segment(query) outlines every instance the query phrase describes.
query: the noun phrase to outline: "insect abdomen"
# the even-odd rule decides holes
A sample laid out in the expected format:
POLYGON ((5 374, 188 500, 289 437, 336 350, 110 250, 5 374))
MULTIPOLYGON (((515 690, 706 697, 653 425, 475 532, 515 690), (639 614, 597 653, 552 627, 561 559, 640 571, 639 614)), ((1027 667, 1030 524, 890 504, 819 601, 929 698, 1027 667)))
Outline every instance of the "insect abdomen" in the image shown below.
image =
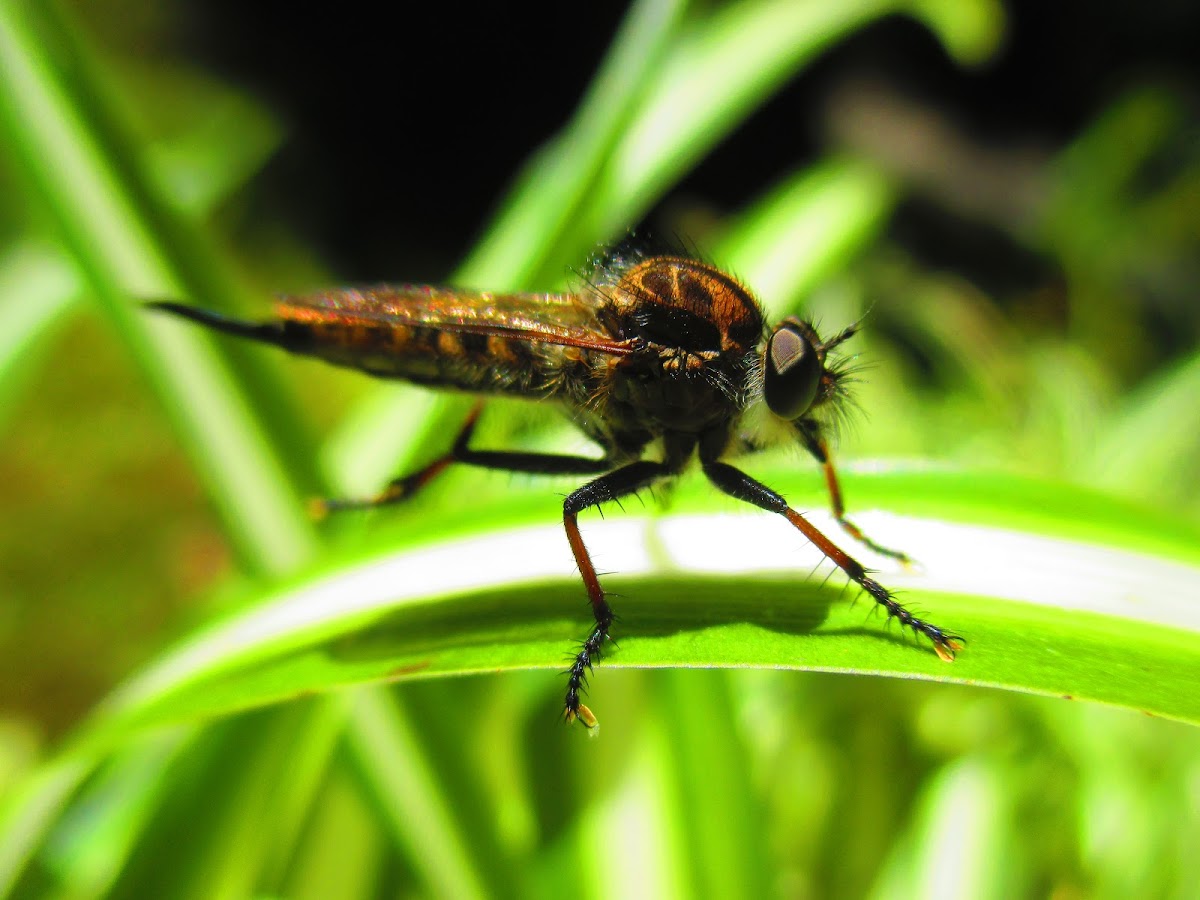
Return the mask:
POLYGON ((563 347, 442 326, 379 322, 346 316, 341 318, 284 318, 263 322, 248 322, 200 308, 158 300, 147 305, 225 333, 277 346, 296 354, 308 356, 382 377, 406 380, 423 385, 471 392, 512 394, 540 399, 556 393, 564 365, 570 364, 569 356, 578 354, 563 347))
POLYGON ((361 323, 352 321, 309 324, 286 322, 287 330, 298 332, 288 349, 383 377, 403 379, 430 386, 484 393, 509 393, 542 398, 552 393, 564 348, 535 344, 498 335, 456 331, 443 327, 397 324, 382 327, 375 323, 361 323))

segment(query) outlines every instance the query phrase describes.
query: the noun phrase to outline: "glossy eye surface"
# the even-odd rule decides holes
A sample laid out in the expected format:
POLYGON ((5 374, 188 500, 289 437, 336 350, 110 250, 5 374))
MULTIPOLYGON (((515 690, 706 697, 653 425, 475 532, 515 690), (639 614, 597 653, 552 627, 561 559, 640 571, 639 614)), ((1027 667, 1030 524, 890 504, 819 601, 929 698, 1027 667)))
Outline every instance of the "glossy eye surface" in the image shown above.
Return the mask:
POLYGON ((764 362, 764 398, 770 410, 779 417, 790 420, 798 418, 808 411, 816 396, 821 377, 822 365, 812 341, 794 324, 785 322, 777 328, 768 341, 764 362))

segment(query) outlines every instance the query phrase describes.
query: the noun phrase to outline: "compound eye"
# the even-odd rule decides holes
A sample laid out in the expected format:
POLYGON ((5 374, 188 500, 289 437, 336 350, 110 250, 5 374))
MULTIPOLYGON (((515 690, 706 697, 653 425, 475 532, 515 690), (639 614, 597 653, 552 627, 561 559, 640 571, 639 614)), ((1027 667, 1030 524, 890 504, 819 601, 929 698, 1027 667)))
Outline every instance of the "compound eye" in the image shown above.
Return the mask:
POLYGON ((777 328, 768 341, 765 356, 764 397, 769 409, 776 415, 787 420, 797 419, 808 411, 817 395, 822 367, 816 350, 809 338, 788 323, 777 328))

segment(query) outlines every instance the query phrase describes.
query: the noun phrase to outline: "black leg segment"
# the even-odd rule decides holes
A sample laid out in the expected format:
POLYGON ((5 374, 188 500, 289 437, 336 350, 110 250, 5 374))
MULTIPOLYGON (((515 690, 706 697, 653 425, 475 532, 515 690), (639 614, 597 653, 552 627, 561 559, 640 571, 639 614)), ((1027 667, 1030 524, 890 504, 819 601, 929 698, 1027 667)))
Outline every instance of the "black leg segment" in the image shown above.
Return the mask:
POLYGON ((607 456, 599 459, 566 455, 500 451, 476 451, 468 447, 483 405, 477 404, 467 418, 454 443, 451 450, 417 471, 393 480, 379 495, 362 499, 341 499, 318 501, 316 508, 318 514, 331 511, 376 507, 406 501, 451 465, 456 463, 494 470, 544 475, 593 474, 611 469, 614 464, 607 456))
POLYGON ((632 463, 600 477, 580 487, 564 500, 564 527, 593 610, 595 625, 584 640, 568 671, 568 682, 563 713, 567 721, 579 720, 591 729, 598 723, 594 715, 581 701, 587 678, 602 654, 614 617, 579 530, 577 518, 581 511, 633 493, 675 473, 667 464, 650 461, 641 461, 632 463))
POLYGON ((896 618, 904 626, 928 638, 939 657, 946 661, 952 661, 956 652, 962 648, 962 639, 912 614, 893 597, 889 591, 869 576, 862 565, 839 548, 799 513, 792 509, 783 497, 733 466, 719 462, 707 462, 703 467, 706 475, 717 488, 735 498, 783 516, 809 539, 814 545, 877 603, 885 609, 889 618, 896 618))

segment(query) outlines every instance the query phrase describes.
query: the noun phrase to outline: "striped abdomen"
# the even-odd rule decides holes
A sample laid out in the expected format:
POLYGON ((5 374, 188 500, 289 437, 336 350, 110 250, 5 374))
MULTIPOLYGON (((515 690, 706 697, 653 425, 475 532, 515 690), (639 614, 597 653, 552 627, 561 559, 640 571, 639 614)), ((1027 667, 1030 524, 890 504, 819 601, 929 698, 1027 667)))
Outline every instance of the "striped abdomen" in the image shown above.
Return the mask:
POLYGON ((286 319, 279 323, 283 332, 278 343, 286 349, 382 377, 402 379, 429 386, 484 393, 504 393, 535 397, 551 396, 563 366, 567 364, 566 348, 498 335, 458 331, 438 326, 375 323, 350 319, 309 322, 286 319))

